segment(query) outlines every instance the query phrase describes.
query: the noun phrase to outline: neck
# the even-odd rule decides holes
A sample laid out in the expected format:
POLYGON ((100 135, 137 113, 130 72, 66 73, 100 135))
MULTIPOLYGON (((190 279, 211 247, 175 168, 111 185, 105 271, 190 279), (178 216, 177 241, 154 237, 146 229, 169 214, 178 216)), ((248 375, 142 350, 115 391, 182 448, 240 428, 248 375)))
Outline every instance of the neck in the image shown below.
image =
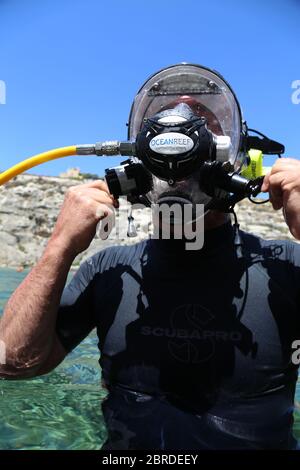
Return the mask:
POLYGON ((197 259, 197 256, 205 256, 209 253, 212 253, 222 245, 227 242, 232 243, 233 239, 233 233, 230 221, 230 215, 214 211, 207 214, 204 219, 204 233, 202 230, 202 236, 204 235, 203 245, 199 246, 199 249, 195 244, 193 248, 187 248, 187 243, 196 243, 198 239, 188 240, 185 237, 181 238, 174 238, 171 233, 170 239, 159 236, 159 238, 154 237, 153 242, 158 248, 162 249, 165 254, 178 255, 182 256, 188 260, 197 259))

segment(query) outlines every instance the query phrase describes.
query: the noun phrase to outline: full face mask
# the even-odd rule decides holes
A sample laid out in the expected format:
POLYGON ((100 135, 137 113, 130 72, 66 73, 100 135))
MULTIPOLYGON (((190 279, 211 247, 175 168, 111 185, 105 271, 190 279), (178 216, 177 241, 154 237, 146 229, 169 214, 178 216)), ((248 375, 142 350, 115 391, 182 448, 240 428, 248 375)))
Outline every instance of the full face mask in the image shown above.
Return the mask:
POLYGON ((151 77, 140 89, 134 101, 130 115, 128 135, 129 140, 136 140, 136 151, 145 167, 153 176, 152 190, 145 194, 151 203, 168 202, 188 202, 194 204, 203 204, 208 208, 213 196, 221 196, 221 190, 216 190, 215 194, 208 194, 200 184, 201 168, 204 161, 230 162, 236 169, 239 165, 241 143, 242 119, 239 105, 229 85, 217 74, 205 68, 194 65, 182 64, 165 69, 151 77))
MULTIPOLYGON (((246 123, 242 119, 241 109, 233 90, 220 74, 203 66, 187 64, 179 64, 162 70, 149 78, 140 89, 135 98, 131 109, 128 126, 128 142, 116 143, 118 153, 132 157, 119 166, 106 170, 106 178, 110 191, 116 196, 125 195, 133 202, 141 201, 149 203, 174 202, 197 204, 204 204, 206 210, 215 209, 227 212, 239 200, 247 196, 256 195, 259 191, 262 179, 247 180, 240 175, 242 166, 249 163, 248 149, 252 148, 261 149, 270 154, 283 153, 284 147, 265 137, 261 139, 248 135, 246 123)), ((98 154, 112 154, 112 143, 108 142, 108 148, 102 146, 98 154)))

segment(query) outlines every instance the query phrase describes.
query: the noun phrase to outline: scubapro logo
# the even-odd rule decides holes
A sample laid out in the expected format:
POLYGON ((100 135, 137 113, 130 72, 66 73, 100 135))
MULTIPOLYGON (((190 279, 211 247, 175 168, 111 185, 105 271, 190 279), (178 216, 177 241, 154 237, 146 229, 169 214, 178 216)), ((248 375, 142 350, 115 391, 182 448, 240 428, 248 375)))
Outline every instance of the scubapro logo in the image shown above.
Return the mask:
POLYGON ((143 326, 141 330, 141 334, 147 336, 161 337, 168 339, 167 347, 170 354, 173 358, 179 362, 189 364, 198 364, 209 360, 215 353, 217 342, 227 342, 235 344, 241 340, 241 332, 234 330, 223 331, 217 328, 213 325, 214 316, 209 309, 197 304, 188 304, 177 307, 173 312, 170 318, 170 326, 166 327, 156 326, 143 326))
POLYGON ((189 137, 183 134, 174 132, 170 132, 168 133, 164 133, 157 136, 151 139, 150 146, 151 150, 157 153, 161 154, 170 155, 179 154, 187 152, 193 148, 194 144, 193 140, 189 137))
POLYGON ((168 347, 170 354, 177 360, 184 363, 191 363, 196 364, 210 359, 213 355, 215 351, 215 342, 213 338, 205 333, 203 330, 208 330, 206 326, 214 317, 208 309, 198 304, 189 304, 180 306, 173 311, 171 318, 171 326, 174 328, 182 327, 184 325, 188 325, 190 329, 198 331, 202 337, 199 342, 198 338, 189 337, 184 340, 175 338, 169 340, 168 347))

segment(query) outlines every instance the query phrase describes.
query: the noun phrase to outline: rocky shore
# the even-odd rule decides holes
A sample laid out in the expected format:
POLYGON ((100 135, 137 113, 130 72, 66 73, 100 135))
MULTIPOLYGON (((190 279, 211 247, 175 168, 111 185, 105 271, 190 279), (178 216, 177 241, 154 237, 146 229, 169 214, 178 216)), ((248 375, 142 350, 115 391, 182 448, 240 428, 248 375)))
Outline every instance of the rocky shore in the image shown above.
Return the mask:
MULTIPOLYGON (((24 174, 17 177, 0 188, 0 267, 11 267, 19 269, 32 266, 40 257, 54 226, 60 208, 63 202, 64 194, 69 187, 86 181, 78 181, 71 178, 36 176, 24 174)), ((261 205, 255 205, 247 201, 243 201, 237 205, 236 210, 241 228, 269 239, 293 239, 284 221, 281 211, 275 212, 269 203, 261 205)), ((137 231, 137 237, 131 238, 126 237, 127 225, 127 217, 128 205, 122 201, 116 219, 118 226, 123 228, 117 239, 115 229, 107 240, 95 238, 89 248, 75 259, 74 266, 94 253, 110 245, 135 243, 147 236, 150 219, 149 210, 135 210, 133 214, 137 231)))

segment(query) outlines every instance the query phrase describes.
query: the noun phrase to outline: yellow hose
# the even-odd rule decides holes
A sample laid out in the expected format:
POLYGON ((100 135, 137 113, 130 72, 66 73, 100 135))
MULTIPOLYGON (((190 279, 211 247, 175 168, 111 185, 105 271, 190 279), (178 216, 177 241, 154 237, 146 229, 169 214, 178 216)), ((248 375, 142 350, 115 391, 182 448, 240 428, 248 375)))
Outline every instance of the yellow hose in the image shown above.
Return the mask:
POLYGON ((77 147, 75 145, 55 149, 36 155, 21 162, 17 164, 5 171, 0 174, 0 186, 4 184, 14 177, 20 174, 33 167, 51 160, 72 155, 76 155, 76 151, 77 147))

